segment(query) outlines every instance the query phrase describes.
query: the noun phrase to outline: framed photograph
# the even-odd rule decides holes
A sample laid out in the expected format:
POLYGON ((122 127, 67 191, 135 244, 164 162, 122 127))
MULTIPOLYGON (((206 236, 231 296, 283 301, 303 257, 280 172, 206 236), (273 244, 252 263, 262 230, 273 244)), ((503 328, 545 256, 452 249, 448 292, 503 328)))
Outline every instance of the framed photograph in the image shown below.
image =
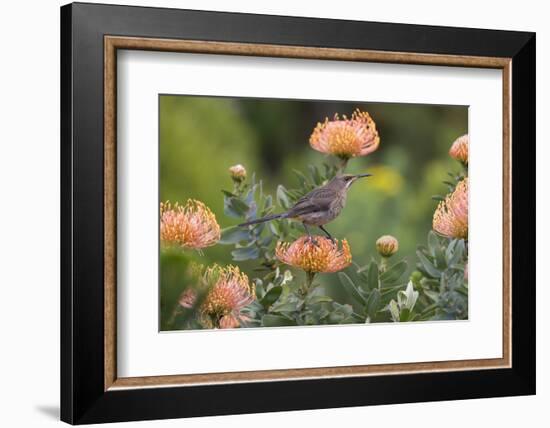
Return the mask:
POLYGON ((61 7, 61 193, 62 197, 61 332, 61 419, 76 424, 535 394, 535 35, 531 33, 75 3, 61 7))

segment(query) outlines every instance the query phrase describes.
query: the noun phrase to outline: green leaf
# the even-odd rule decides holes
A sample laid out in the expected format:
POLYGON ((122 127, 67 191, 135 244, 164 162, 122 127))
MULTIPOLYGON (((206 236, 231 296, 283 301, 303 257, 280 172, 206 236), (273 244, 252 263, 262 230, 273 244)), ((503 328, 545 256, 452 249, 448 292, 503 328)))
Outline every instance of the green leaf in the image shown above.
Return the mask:
POLYGON ((279 315, 267 314, 262 317, 262 326, 265 327, 290 326, 294 326, 297 325, 295 321, 279 315))
MULTIPOLYGON (((280 236, 287 236, 289 232, 290 225, 290 221, 288 220, 283 220, 278 222, 280 231, 280 236)), ((273 223, 275 222, 270 222, 273 223)))
POLYGON ((234 261, 241 261, 257 259, 259 256, 259 249, 254 246, 250 246, 252 247, 239 248, 231 252, 234 261))
POLYGON ((272 234, 278 237, 282 236, 281 235, 280 228, 279 224, 283 222, 272 221, 268 223, 268 226, 272 234))
POLYGON ((222 244, 226 245, 229 244, 233 244, 249 239, 249 234, 248 229, 237 226, 233 226, 223 229, 221 232, 221 238, 217 243, 222 244))
POLYGON ((229 191, 223 190, 220 191, 226 196, 231 197, 235 197, 238 196, 233 193, 229 191))
POLYGON ((458 240, 457 244, 456 244, 453 256, 449 262, 449 266, 453 267, 457 265, 462 259, 465 248, 464 240, 458 240))
POLYGON ((234 209, 239 212, 243 214, 246 214, 250 208, 248 204, 238 198, 230 198, 231 204, 234 209))
POLYGON ((438 278, 442 277, 440 272, 432 263, 421 251, 417 251, 416 253, 422 267, 423 267, 427 274, 434 278, 438 278))
POLYGON ((306 188, 310 188, 307 177, 300 171, 295 169, 294 168, 293 172, 297 177, 300 183, 300 186, 306 188))
POLYGON ((379 271, 377 263, 373 260, 373 262, 372 260, 368 266, 368 268, 366 278, 366 282, 368 290, 371 290, 379 288, 379 271))
POLYGON ((307 299, 307 303, 312 305, 315 304, 328 302, 332 302, 333 300, 330 296, 318 295, 314 295, 316 296, 308 297, 307 299))
POLYGON ((449 243, 445 252, 446 260, 447 260, 447 264, 449 264, 452 257, 454 253, 454 250, 458 241, 457 239, 452 239, 449 243))
POLYGON ((394 322, 399 322, 400 318, 400 313, 397 302, 395 300, 391 300, 387 307, 391 315, 391 317, 394 322))
POLYGON ((441 246, 439 246, 434 249, 435 254, 434 254, 438 269, 442 270, 446 270, 447 264, 445 256, 443 250, 441 246))
POLYGON ((317 185, 321 184, 323 180, 321 176, 317 167, 313 165, 309 165, 309 169, 314 183, 317 185))
POLYGON ((261 279, 257 278, 254 282, 255 282, 256 296, 259 296, 257 297, 261 298, 265 295, 265 291, 264 287, 263 282, 261 279))
POLYGON ((351 305, 346 304, 342 305, 336 302, 333 303, 334 310, 330 313, 329 318, 330 323, 340 323, 347 319, 353 315, 353 309, 351 305))
POLYGON ((294 312, 298 310, 301 302, 297 301, 290 301, 292 302, 288 302, 282 303, 272 306, 271 311, 276 312, 294 312))
POLYGON ((261 182, 260 180, 259 184, 253 185, 247 193, 244 203, 245 203, 250 206, 254 201, 256 191, 259 187, 261 193, 261 182))
POLYGON ((381 308, 379 308, 381 300, 381 295, 379 290, 378 289, 374 289, 370 294, 367 300, 366 307, 366 313, 369 317, 369 318, 373 319, 376 313, 381 308))
POLYGON ((428 234, 428 246, 430 255, 435 258, 438 268, 442 270, 446 268, 446 262, 442 247, 439 239, 436 234, 432 230, 428 234))
POLYGON ((278 204, 286 210, 290 207, 290 202, 287 195, 287 191, 285 187, 281 185, 277 186, 276 196, 278 204))
POLYGON ((283 290, 281 286, 276 286, 272 288, 271 288, 260 301, 260 302, 266 309, 272 305, 277 301, 281 294, 283 290))
POLYGON ((224 214, 228 216, 228 217, 237 218, 241 218, 242 216, 241 214, 234 209, 231 203, 231 198, 226 198, 228 197, 224 198, 224 214))
POLYGON ((436 235, 432 230, 428 234, 428 246, 429 252, 431 256, 435 256, 435 251, 440 245, 439 240, 436 235))
POLYGON ((237 218, 243 217, 249 210, 249 206, 238 198, 225 196, 224 199, 224 212, 227 216, 237 218))
POLYGON ((438 307, 437 303, 433 303, 425 308, 421 313, 420 316, 421 319, 426 319, 432 316, 437 309, 438 307))
POLYGON ((271 207, 272 209, 273 203, 272 197, 273 196, 269 195, 265 197, 264 202, 263 209, 262 211, 263 215, 266 215, 271 212, 271 207))
POLYGON ((432 301, 437 302, 438 302, 439 298, 439 293, 435 291, 429 290, 424 290, 424 294, 432 300, 432 301))
POLYGON ((383 273, 380 276, 380 282, 385 286, 390 286, 396 284, 405 272, 407 269, 407 262, 403 260, 395 264, 389 268, 383 273))
POLYGON ((251 231, 256 239, 261 235, 266 226, 266 223, 262 223, 258 224, 252 225, 252 229, 251 231))
POLYGON ((382 298, 388 298, 388 296, 392 295, 402 289, 402 285, 400 283, 400 285, 388 287, 382 287, 380 290, 380 291, 382 298))
POLYGON ((411 312, 409 309, 405 308, 402 308, 399 315, 399 321, 401 322, 405 322, 410 320, 411 312))
POLYGON ((293 200, 295 200, 301 197, 301 196, 305 193, 297 190, 287 190, 286 192, 288 197, 293 200))
POLYGON ((271 243, 273 239, 272 236, 266 236, 265 238, 261 239, 258 243, 259 246, 264 248, 269 246, 271 243))
POLYGON ((341 282, 344 287, 349 294, 362 305, 366 305, 366 299, 362 296, 357 288, 351 279, 346 273, 340 272, 338 275, 341 282))

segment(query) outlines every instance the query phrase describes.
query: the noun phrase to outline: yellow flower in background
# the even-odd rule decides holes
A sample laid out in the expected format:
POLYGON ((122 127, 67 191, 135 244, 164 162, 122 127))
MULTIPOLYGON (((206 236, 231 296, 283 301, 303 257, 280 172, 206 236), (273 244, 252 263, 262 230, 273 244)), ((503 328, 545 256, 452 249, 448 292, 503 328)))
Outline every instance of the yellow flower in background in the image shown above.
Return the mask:
MULTIPOLYGON (((250 284, 248 277, 245 273, 241 272, 238 267, 232 265, 225 267, 215 265, 206 269, 199 279, 199 286, 209 290, 204 300, 198 309, 207 326, 223 328, 235 328, 240 326, 241 322, 248 320, 247 316, 241 314, 241 310, 249 304, 255 299, 255 291, 254 286, 250 284)), ((195 304, 197 296, 197 292, 192 289, 187 289, 181 295, 179 301, 180 305, 186 308, 192 308, 195 304)))
POLYGON ((352 116, 349 120, 345 115, 340 118, 336 113, 334 119, 329 121, 327 117, 323 123, 318 123, 310 137, 310 144, 312 148, 323 153, 334 155, 346 159, 359 156, 365 156, 373 152, 378 148, 380 141, 379 135, 374 121, 367 112, 363 112, 357 109, 353 112, 352 116))
POLYGON ((468 239, 468 177, 458 183, 453 193, 447 196, 445 200, 440 202, 433 216, 433 229, 440 234, 450 238, 464 239, 468 239))
POLYGON ((313 273, 324 272, 330 273, 339 271, 349 266, 352 261, 352 257, 350 247, 346 239, 341 241, 341 248, 338 244, 338 240, 334 242, 327 238, 319 236, 315 236, 311 238, 308 236, 303 236, 292 243, 278 242, 276 249, 276 255, 279 260, 284 263, 301 269, 307 272, 313 273))
POLYGON ((449 151, 449 155, 453 158, 461 162, 466 165, 468 164, 469 144, 469 136, 466 134, 456 139, 452 145, 449 151))
POLYGON ((214 245, 220 239, 221 231, 215 216, 209 208, 203 203, 197 200, 189 199, 184 207, 177 204, 173 205, 170 202, 160 203, 160 237, 162 242, 169 245, 177 245, 186 248, 199 249, 214 245))
POLYGON ((404 181, 399 171, 391 167, 383 165, 376 165, 369 168, 369 172, 373 174, 368 183, 369 188, 373 189, 390 196, 394 196, 400 193, 403 187, 404 181))

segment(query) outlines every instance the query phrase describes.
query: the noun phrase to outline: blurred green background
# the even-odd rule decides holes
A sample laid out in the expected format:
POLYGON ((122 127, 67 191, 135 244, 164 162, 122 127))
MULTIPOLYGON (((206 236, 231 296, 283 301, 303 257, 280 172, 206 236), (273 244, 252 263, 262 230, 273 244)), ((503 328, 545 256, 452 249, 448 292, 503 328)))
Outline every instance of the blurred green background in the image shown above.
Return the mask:
MULTIPOLYGON (((160 95, 160 200, 184 203, 188 197, 201 200, 211 208, 222 228, 238 223, 224 215, 222 189, 232 190, 232 183, 227 169, 238 162, 246 167, 249 176, 253 173, 264 182, 264 189, 274 195, 278 183, 288 188, 299 187, 292 169, 298 169, 306 173, 308 165, 334 161, 309 147, 309 137, 317 123, 336 113, 350 115, 357 108, 368 111, 376 123, 381 139, 379 149, 368 157, 350 159, 347 172, 371 172, 374 176, 360 181, 351 188, 346 207, 340 216, 326 227, 337 239, 347 238, 351 247, 354 261, 362 266, 376 256, 375 241, 380 235, 391 234, 398 238, 400 245, 398 256, 408 259, 413 268, 416 245, 425 243, 436 204, 431 195, 446 193, 445 181, 448 171, 459 171, 459 164, 448 156, 448 151, 455 138, 467 133, 468 107, 461 106, 282 100, 160 95)), ((223 265, 231 263, 231 246, 217 245, 206 249, 200 259, 206 264, 216 262, 223 265)), ((335 275, 320 275, 329 288, 336 289, 338 282, 335 275)), ((253 278, 252 264, 238 265, 253 278)))

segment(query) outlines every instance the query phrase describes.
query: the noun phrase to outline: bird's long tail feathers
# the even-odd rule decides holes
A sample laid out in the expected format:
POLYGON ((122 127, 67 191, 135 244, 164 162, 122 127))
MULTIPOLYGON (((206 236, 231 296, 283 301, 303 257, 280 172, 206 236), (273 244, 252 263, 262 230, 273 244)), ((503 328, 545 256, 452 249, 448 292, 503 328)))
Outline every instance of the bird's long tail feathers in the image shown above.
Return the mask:
POLYGON ((239 227, 243 227, 256 224, 262 223, 281 218, 286 218, 287 214, 288 213, 282 213, 278 214, 274 214, 270 215, 257 219, 246 222, 238 225, 239 227))

